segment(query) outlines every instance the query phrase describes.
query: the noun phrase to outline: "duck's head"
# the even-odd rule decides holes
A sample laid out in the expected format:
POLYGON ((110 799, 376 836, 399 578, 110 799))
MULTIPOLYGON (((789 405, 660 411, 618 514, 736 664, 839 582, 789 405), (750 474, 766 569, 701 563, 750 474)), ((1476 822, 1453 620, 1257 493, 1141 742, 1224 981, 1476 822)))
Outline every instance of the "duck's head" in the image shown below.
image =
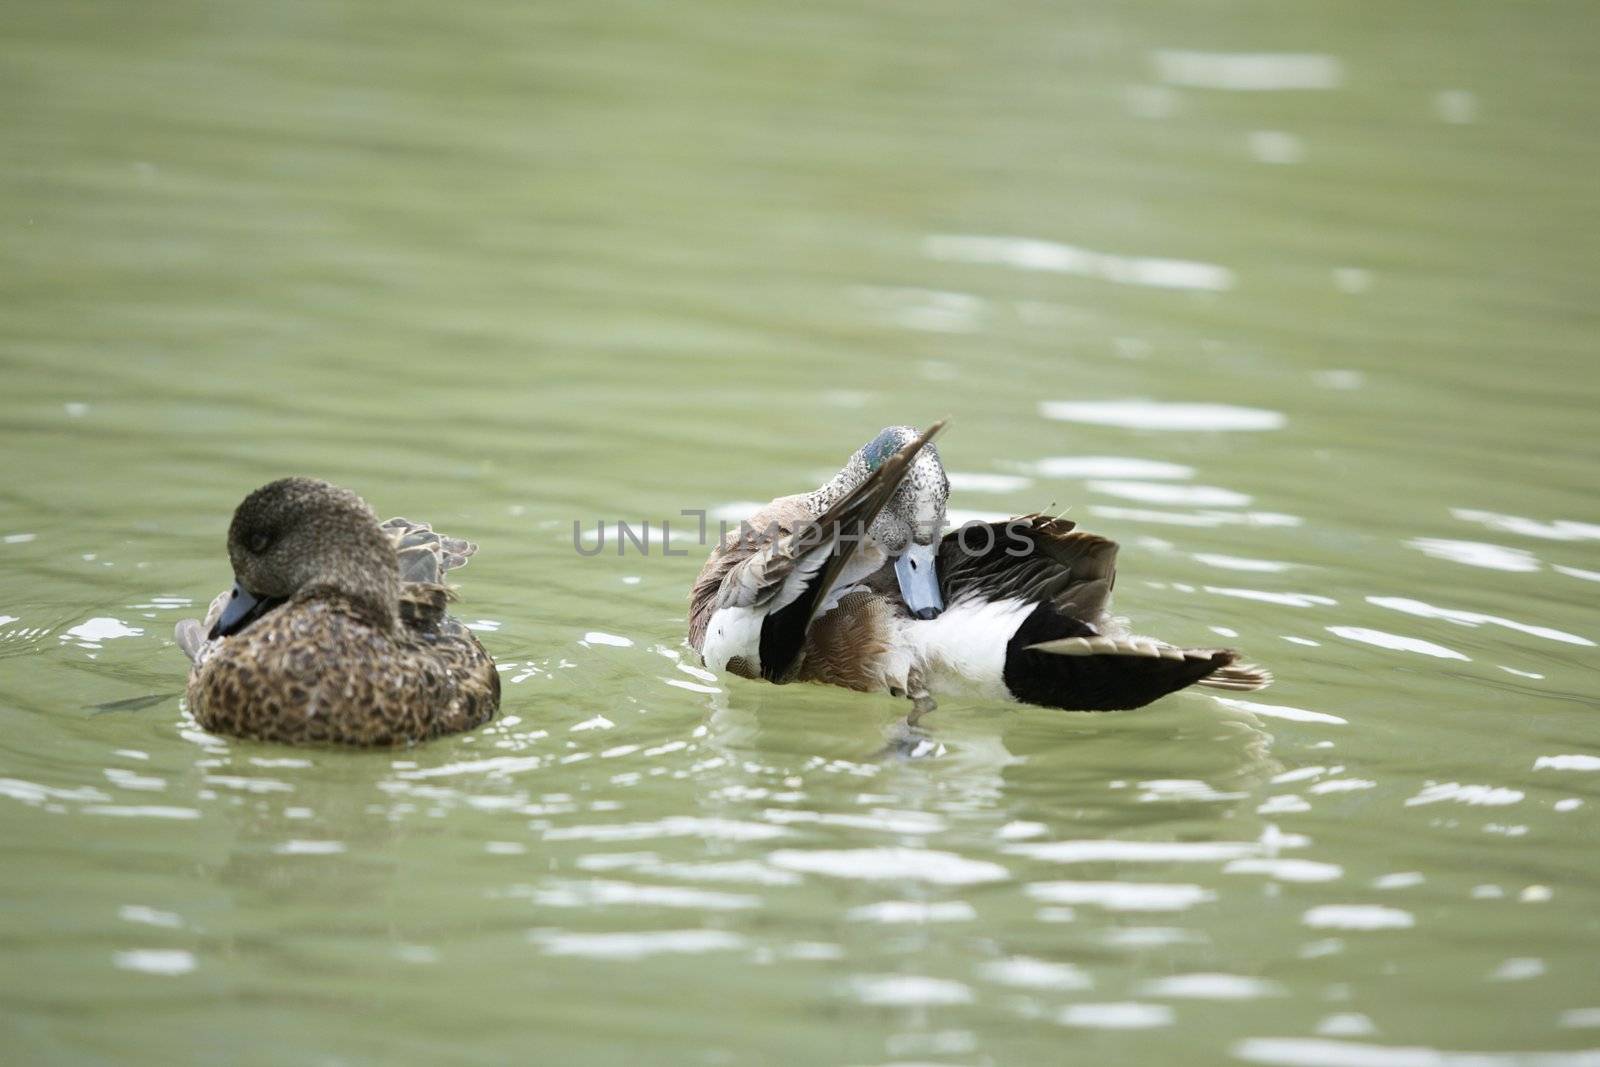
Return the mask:
POLYGON ((293 477, 274 481, 252 492, 236 509, 228 534, 228 549, 235 577, 232 596, 209 636, 213 639, 236 633, 275 607, 304 591, 339 593, 378 626, 394 625, 399 579, 395 551, 369 506, 355 493, 314 478, 293 477))
MULTIPOLYGON (((903 600, 916 618, 933 619, 944 609, 934 562, 946 519, 949 483, 936 447, 930 443, 921 449, 901 484, 871 524, 868 534, 884 552, 895 558, 896 572, 903 600)), ((853 455, 845 470, 859 484, 886 460, 918 437, 921 431, 909 426, 888 426, 853 455)))

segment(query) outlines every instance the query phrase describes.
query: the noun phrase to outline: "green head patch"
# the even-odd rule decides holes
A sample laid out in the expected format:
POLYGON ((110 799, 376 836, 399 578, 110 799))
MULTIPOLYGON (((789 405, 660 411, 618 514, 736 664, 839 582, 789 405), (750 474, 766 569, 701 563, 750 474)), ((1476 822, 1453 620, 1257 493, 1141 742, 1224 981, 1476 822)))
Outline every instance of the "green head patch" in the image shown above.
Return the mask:
POLYGON ((880 432, 864 449, 864 457, 868 472, 876 471, 886 460, 897 452, 905 444, 902 428, 890 427, 880 432))

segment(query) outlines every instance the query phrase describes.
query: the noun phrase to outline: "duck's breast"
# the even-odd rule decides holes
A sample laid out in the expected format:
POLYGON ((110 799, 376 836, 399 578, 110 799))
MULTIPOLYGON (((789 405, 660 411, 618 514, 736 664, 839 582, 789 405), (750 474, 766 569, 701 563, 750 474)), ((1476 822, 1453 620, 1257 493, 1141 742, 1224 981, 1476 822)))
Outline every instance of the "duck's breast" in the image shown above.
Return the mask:
POLYGON ((986 699, 1014 699, 1004 680, 1008 641, 1038 605, 1014 598, 995 601, 968 598, 954 602, 932 620, 900 619, 900 639, 923 674, 925 682, 934 694, 975 696, 986 699))

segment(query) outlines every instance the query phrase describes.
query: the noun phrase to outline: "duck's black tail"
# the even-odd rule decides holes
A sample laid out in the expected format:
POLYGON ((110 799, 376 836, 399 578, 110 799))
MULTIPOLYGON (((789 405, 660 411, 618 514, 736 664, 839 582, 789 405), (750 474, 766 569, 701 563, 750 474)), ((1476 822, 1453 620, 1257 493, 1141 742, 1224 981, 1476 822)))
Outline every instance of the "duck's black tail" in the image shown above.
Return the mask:
POLYGON ((1239 692, 1262 688, 1271 681, 1270 673, 1239 661, 1239 653, 1228 649, 1186 649, 1123 633, 1121 624, 1109 616, 1109 598, 1115 579, 1116 543, 1075 529, 1070 520, 1033 514, 974 531, 947 535, 941 547, 939 565, 946 599, 950 604, 968 597, 988 602, 1015 601, 1035 605, 1007 644, 1003 673, 1005 687, 1020 701, 1068 710, 1121 710, 1139 707, 1195 683, 1239 692))
POLYGON ((1101 636, 1079 621, 1063 616, 1049 604, 1041 604, 1020 626, 1007 647, 1003 679, 1011 693, 1020 701, 1069 710, 1100 711, 1138 708, 1195 683, 1243 692, 1264 687, 1270 680, 1270 673, 1238 662, 1239 654, 1231 649, 1177 648, 1147 639, 1101 636))

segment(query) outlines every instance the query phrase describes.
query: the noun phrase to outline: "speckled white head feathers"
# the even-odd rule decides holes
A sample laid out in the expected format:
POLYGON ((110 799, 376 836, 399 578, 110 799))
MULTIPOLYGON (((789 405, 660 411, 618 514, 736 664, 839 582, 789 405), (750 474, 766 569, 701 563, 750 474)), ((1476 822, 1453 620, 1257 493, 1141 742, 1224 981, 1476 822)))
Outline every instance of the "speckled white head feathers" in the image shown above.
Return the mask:
MULTIPOLYGON (((890 555, 898 555, 912 545, 933 545, 942 533, 950 485, 935 444, 929 443, 918 454, 908 474, 870 527, 869 535, 890 555)), ((860 484, 886 460, 917 437, 921 431, 912 426, 892 426, 885 428, 852 456, 835 480, 847 491, 860 484)))

